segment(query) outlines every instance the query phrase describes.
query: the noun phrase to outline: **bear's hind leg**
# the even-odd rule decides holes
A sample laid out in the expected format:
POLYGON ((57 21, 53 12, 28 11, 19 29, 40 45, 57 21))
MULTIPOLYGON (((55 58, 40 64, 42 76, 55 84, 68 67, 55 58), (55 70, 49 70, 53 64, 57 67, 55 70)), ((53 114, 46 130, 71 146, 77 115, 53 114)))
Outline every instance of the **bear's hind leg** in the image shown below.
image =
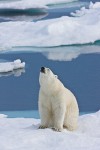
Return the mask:
POLYGON ((54 115, 53 113, 54 117, 54 125, 53 130, 60 132, 63 130, 63 125, 65 114, 65 108, 61 106, 58 106, 54 111, 54 115))
POLYGON ((77 129, 78 125, 78 119, 79 111, 77 106, 76 108, 78 109, 73 109, 76 107, 69 106, 71 107, 67 108, 66 115, 65 116, 64 123, 63 127, 68 129, 69 131, 73 131, 77 129))

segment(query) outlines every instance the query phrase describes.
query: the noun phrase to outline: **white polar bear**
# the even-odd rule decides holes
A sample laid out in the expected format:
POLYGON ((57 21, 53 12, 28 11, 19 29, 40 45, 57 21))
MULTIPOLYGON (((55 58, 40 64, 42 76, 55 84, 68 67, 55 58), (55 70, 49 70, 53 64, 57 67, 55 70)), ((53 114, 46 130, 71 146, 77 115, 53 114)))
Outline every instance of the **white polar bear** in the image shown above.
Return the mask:
POLYGON ((75 96, 73 95, 71 91, 70 91, 66 88, 64 86, 61 82, 57 77, 57 76, 53 74, 53 73, 49 68, 41 67, 39 79, 40 84, 39 99, 39 111, 41 120, 41 124, 39 128, 48 128, 50 127, 57 131, 62 131, 64 127, 71 131, 76 129, 78 124, 79 109, 78 106, 75 96))

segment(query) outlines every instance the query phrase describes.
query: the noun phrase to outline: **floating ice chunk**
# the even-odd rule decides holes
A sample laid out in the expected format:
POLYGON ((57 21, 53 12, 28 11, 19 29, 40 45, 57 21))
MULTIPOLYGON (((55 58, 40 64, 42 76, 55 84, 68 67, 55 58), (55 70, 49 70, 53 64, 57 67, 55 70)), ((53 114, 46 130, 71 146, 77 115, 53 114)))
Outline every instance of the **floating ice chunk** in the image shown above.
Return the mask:
POLYGON ((3 114, 0 114, 0 119, 3 118, 7 118, 7 115, 3 114))
POLYGON ((20 61, 22 60, 18 59, 13 62, 16 64, 20 64, 22 62, 20 61))
POLYGON ((21 60, 19 59, 17 60, 16 60, 13 62, 6 62, 0 63, 0 73, 4 72, 8 72, 12 71, 16 69, 20 69, 25 67, 25 62, 21 62, 21 60))
POLYGON ((25 67, 25 62, 21 63, 17 64, 19 63, 14 63, 14 69, 20 69, 25 67))

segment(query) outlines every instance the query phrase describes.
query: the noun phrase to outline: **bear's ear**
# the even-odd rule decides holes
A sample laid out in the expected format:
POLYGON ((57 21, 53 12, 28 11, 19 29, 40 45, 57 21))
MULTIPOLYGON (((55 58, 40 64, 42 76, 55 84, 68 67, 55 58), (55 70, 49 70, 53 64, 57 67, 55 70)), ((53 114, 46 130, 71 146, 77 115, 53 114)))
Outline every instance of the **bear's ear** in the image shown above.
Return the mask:
POLYGON ((55 74, 55 78, 58 78, 57 74, 56 76, 55 74))

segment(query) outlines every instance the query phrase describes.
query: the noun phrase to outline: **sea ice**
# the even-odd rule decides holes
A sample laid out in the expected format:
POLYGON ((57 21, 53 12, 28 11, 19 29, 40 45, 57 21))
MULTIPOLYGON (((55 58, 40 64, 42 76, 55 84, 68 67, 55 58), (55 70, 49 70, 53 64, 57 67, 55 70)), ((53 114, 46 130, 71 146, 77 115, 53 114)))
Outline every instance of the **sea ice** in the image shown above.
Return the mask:
POLYGON ((8 72, 13 71, 17 69, 21 69, 25 67, 25 62, 21 62, 21 61, 22 60, 18 59, 12 62, 0 62, 0 73, 8 72))
POLYGON ((90 6, 89 9, 83 8, 81 8, 78 12, 71 14, 76 17, 72 17, 66 16, 59 18, 53 19, 40 21, 34 22, 4 22, 0 23, 0 50, 7 49, 12 47, 21 46, 26 46, 45 47, 49 47, 65 45, 82 44, 93 43, 96 41, 100 40, 100 2, 96 2, 98 3, 92 4, 90 2, 90 6))
POLYGON ((3 9, 22 9, 37 8, 43 8, 47 5, 52 4, 62 3, 66 3, 76 1, 78 0, 21 0, 19 1, 6 2, 4 3, 5 2, 0 2, 0 8, 3 9))
POLYGON ((98 112, 90 114, 80 116, 79 119, 79 126, 77 130, 77 131, 72 132, 65 129, 64 130, 63 132, 56 132, 51 129, 38 129, 40 121, 39 119, 25 118, 5 118, 1 117, 0 120, 0 150, 42 150, 40 149, 47 150, 62 150, 60 149, 67 150, 100 150, 100 111, 98 111, 98 112))

